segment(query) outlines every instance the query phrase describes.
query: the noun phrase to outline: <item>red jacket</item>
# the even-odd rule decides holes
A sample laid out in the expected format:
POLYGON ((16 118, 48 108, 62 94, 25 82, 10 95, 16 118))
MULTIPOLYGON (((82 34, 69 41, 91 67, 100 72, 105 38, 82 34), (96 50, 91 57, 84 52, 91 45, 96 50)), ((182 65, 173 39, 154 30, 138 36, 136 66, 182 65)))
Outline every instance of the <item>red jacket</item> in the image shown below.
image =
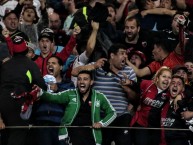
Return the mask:
POLYGON ((143 80, 141 83, 140 87, 141 93, 141 109, 137 111, 136 112, 132 119, 131 123, 129 124, 132 126, 136 123, 144 127, 160 127, 161 111, 166 102, 169 101, 170 96, 166 90, 158 94, 158 90, 156 85, 154 84, 152 80, 143 80))
MULTIPOLYGON (((76 44, 76 39, 72 36, 68 42, 65 48, 63 48, 63 49, 60 53, 56 53, 55 55, 62 59, 63 62, 65 62, 70 55, 72 51, 76 44)), ((48 59, 53 55, 51 51, 50 53, 47 57, 43 58, 41 55, 37 57, 37 58, 34 62, 37 64, 40 69, 41 72, 43 76, 47 74, 47 70, 46 65, 48 59)), ((13 43, 10 37, 9 37, 5 38, 5 39, 7 43, 10 54, 13 55, 13 49, 12 51, 13 45, 13 43)))
MULTIPOLYGON (((67 60, 76 44, 76 39, 73 37, 71 37, 66 46, 61 52, 54 54, 57 56, 64 62, 67 60)), ((47 74, 47 70, 46 65, 48 59, 52 56, 53 56, 52 52, 50 52, 50 53, 47 57, 43 58, 41 55, 35 60, 35 62, 38 66, 40 69, 43 76, 47 74)))

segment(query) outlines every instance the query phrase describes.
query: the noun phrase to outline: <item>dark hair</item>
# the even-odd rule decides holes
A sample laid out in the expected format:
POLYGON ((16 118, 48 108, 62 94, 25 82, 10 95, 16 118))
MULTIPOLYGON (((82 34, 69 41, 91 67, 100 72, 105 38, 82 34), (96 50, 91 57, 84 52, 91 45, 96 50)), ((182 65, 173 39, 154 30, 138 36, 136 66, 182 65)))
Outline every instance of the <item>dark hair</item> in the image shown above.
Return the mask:
POLYGON ((163 34, 159 33, 159 35, 156 35, 153 39, 153 44, 159 46, 157 47, 161 47, 165 52, 168 52, 168 43, 166 42, 168 42, 166 38, 164 38, 163 34))
POLYGON ((139 19, 135 16, 131 16, 133 17, 127 17, 125 20, 125 24, 127 21, 131 21, 136 20, 137 27, 140 27, 141 24, 139 19))
POLYGON ((187 56, 189 57, 185 57, 184 63, 189 62, 193 63, 193 57, 191 56, 187 56))
MULTIPOLYGON (((140 63, 139 68, 145 68, 143 67, 147 66, 146 62, 147 64, 146 59, 145 57, 145 61, 143 57, 141 57, 143 56, 138 53, 136 52, 138 51, 132 51, 134 52, 130 52, 128 55, 128 59, 131 60, 131 58, 134 54, 135 55, 139 56, 141 60, 141 65, 140 63)), ((146 58, 145 54, 144 55, 146 58)))
POLYGON ((111 3, 106 3, 108 4, 105 4, 107 8, 110 7, 112 7, 114 10, 116 14, 116 9, 115 5, 111 3))
POLYGON ((92 71, 87 70, 83 70, 79 72, 77 76, 79 76, 81 74, 88 74, 90 76, 91 80, 93 80, 93 76, 92 71))
POLYGON ((110 54, 113 53, 114 54, 118 54, 116 53, 120 50, 118 49, 125 49, 126 51, 127 47, 125 45, 118 43, 116 44, 114 44, 109 48, 108 53, 108 60, 110 58, 110 54))
POLYGON ((178 75, 174 75, 173 74, 172 79, 175 78, 177 78, 181 80, 183 84, 184 86, 185 84, 184 78, 182 78, 182 77, 178 75))
POLYGON ((35 15, 35 20, 33 20, 33 23, 36 24, 39 20, 39 18, 37 14, 36 8, 33 6, 26 6, 28 7, 24 7, 24 9, 22 13, 22 16, 27 9, 32 9, 34 11, 35 15))
MULTIPOLYGON (((63 67, 63 63, 62 59, 57 56, 53 55, 47 60, 46 64, 47 66, 47 62, 52 58, 56 58, 58 62, 59 65, 63 67)), ((63 70, 60 70, 60 74, 62 77, 64 73, 63 70)))
POLYGON ((140 11, 143 10, 144 10, 144 8, 146 5, 147 0, 135 0, 136 5, 140 11))
POLYGON ((63 66, 63 62, 62 59, 57 56, 53 55, 47 60, 47 63, 50 59, 51 58, 56 58, 58 60, 58 64, 61 66, 63 66))
POLYGON ((6 15, 3 16, 3 20, 7 19, 5 18, 12 14, 16 14, 15 15, 19 21, 19 17, 20 17, 18 13, 14 10, 12 10, 10 11, 4 14, 6 15))

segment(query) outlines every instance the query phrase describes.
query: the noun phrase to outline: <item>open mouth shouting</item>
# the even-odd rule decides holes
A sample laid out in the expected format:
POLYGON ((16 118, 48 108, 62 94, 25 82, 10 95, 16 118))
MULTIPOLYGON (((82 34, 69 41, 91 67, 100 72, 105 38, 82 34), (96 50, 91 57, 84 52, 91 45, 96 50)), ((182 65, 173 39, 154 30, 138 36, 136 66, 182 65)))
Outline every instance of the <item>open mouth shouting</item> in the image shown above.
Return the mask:
POLYGON ((171 96, 173 97, 177 96, 179 92, 177 86, 176 88, 175 86, 171 88, 170 91, 171 96))
POLYGON ((187 74, 189 75, 187 76, 189 76, 193 75, 192 74, 191 70, 190 72, 189 70, 187 74))
POLYGON ((83 83, 82 82, 79 86, 79 89, 81 93, 83 93, 87 91, 87 88, 85 84, 83 83))
POLYGON ((48 53, 49 51, 49 49, 47 45, 45 44, 43 44, 41 48, 41 52, 44 53, 48 53))
POLYGON ((162 84, 163 89, 167 89, 169 86, 169 82, 167 81, 163 81, 162 84))
POLYGON ((121 61, 121 66, 124 67, 126 62, 125 59, 121 61))
POLYGON ((27 14, 28 17, 31 17, 31 14, 27 14))
POLYGON ((54 73, 54 67, 53 66, 49 66, 48 69, 48 73, 51 75, 55 74, 54 73))

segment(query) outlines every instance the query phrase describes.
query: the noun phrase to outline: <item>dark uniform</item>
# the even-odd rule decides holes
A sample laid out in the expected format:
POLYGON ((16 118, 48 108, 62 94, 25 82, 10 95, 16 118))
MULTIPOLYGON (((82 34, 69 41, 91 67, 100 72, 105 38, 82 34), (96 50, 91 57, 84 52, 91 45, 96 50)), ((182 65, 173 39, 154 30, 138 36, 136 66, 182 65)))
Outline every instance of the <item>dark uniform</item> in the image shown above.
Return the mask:
MULTIPOLYGON (((33 84, 37 84, 39 86, 43 89, 46 89, 46 86, 42 77, 39 69, 35 63, 25 56, 27 50, 26 43, 25 45, 17 46, 17 51, 14 50, 14 56, 8 61, 3 64, 2 65, 1 70, 0 99, 0 112, 2 116, 2 118, 6 126, 25 126, 29 125, 30 120, 23 120, 20 116, 21 111, 21 107, 25 101, 25 98, 23 97, 16 99, 11 96, 11 93, 14 92, 18 94, 31 91, 33 84), (25 46, 25 48, 21 47, 25 46)), ((2 135, 3 143, 3 145, 24 145, 27 136, 29 131, 29 129, 6 129, 2 135)), ((26 145, 30 145, 27 142, 26 145)), ((15 49, 14 46, 13 49, 15 49)))
MULTIPOLYGON (((162 113, 161 124, 163 128, 173 128, 188 129, 188 128, 185 124, 185 120, 181 118, 180 111, 177 110, 177 111, 174 110, 174 106, 173 101, 170 105, 170 102, 167 102, 167 103, 164 107, 162 111, 162 113)), ((186 131, 167 130, 161 130, 163 131, 163 135, 162 140, 164 137, 167 144, 168 145, 189 145, 188 139, 188 135, 186 131)))

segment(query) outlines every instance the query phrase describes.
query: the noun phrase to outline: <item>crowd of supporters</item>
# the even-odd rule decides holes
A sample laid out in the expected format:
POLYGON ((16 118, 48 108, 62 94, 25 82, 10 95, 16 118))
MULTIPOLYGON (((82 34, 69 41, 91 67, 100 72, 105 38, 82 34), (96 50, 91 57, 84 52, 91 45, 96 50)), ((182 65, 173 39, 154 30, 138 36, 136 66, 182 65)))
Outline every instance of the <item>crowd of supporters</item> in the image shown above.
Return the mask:
POLYGON ((118 145, 193 145, 193 46, 193 0, 187 0, 38 0, 0 0, 0 123, 1 145, 108 145, 113 144, 118 145), (28 126, 32 126, 29 130, 28 126))

